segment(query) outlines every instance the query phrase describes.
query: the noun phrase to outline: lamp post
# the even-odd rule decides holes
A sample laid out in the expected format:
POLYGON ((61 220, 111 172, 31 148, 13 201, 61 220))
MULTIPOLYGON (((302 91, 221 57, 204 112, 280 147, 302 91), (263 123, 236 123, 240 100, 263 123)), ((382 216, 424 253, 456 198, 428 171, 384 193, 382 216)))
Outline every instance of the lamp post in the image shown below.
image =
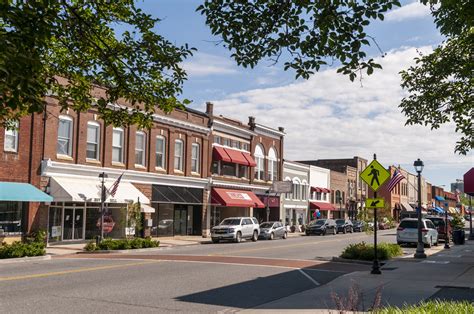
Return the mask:
POLYGON ((424 244, 422 240, 422 223, 421 202, 421 173, 423 169, 424 166, 423 161, 422 162, 419 158, 414 162, 414 166, 416 171, 418 175, 418 240, 416 252, 414 255, 415 258, 425 258, 427 257, 424 251, 424 244))
POLYGON ((450 249, 449 242, 449 230, 448 226, 449 222, 448 217, 447 205, 445 208, 445 243, 444 248, 446 249, 450 249))
POLYGON ((105 179, 108 177, 106 173, 105 175, 105 172, 103 172, 99 174, 99 178, 101 178, 101 211, 100 230, 100 236, 99 241, 100 243, 103 239, 104 235, 104 205, 106 197, 106 192, 104 182, 105 184, 105 179))

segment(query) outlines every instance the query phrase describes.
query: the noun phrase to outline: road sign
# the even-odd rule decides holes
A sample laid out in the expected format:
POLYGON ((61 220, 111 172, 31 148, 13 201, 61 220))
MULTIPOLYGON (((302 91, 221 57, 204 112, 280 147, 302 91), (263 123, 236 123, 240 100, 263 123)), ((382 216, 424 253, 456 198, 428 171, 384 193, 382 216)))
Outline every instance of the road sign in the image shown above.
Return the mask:
POLYGON ((384 198, 367 198, 365 202, 365 207, 368 208, 384 208, 385 204, 384 202, 384 198))
POLYGON ((360 175, 360 178, 365 182, 371 187, 373 191, 377 191, 386 181, 386 180, 390 178, 390 172, 385 169, 378 161, 374 159, 368 166, 366 169, 364 169, 360 175))

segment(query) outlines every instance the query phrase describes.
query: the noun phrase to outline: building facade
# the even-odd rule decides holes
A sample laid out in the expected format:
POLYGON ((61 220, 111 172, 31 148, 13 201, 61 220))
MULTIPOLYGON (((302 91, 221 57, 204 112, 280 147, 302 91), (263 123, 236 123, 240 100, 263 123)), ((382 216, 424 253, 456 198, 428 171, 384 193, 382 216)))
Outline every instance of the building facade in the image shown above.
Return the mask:
POLYGON ((309 165, 309 181, 310 185, 309 204, 309 215, 308 220, 323 218, 333 218, 334 214, 333 213, 335 209, 331 202, 331 189, 330 185, 331 181, 330 174, 330 169, 309 165))
POLYGON ((285 225, 290 226, 298 226, 307 224, 309 217, 308 206, 308 202, 310 190, 309 179, 309 166, 304 164, 285 160, 283 164, 283 180, 286 181, 292 182, 292 192, 283 194, 282 199, 281 217, 283 217, 285 225))

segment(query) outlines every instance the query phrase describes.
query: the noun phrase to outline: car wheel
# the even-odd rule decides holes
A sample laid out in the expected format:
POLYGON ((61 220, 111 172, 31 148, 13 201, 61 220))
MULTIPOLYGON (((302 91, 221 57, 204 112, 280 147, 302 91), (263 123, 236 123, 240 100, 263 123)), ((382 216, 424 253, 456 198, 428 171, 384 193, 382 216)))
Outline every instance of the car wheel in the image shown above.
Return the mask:
POLYGON ((353 229, 352 226, 349 230, 350 233, 353 233, 353 229))
POLYGON ((335 228, 333 228, 333 235, 336 235, 337 233, 335 228))
POLYGON ((240 243, 242 238, 241 232, 239 232, 241 231, 237 232, 235 240, 236 243, 240 243))
POLYGON ((252 241, 255 242, 258 240, 258 232, 256 231, 255 230, 252 237, 252 241))
MULTIPOLYGON (((287 239, 287 235, 288 236, 286 231, 283 235, 283 239, 287 239)), ((308 233, 305 234, 308 235, 308 233)))
POLYGON ((219 243, 219 239, 215 238, 212 238, 212 242, 215 243, 219 243))
POLYGON ((430 237, 428 244, 426 246, 427 248, 431 248, 433 244, 433 242, 432 237, 430 237))
POLYGON ((270 234, 270 238, 268 239, 273 240, 274 238, 274 233, 273 232, 270 234))
POLYGON ((436 241, 434 244, 436 246, 440 245, 439 244, 439 239, 437 236, 436 241))
POLYGON ((322 231, 320 234, 323 236, 327 235, 326 234, 326 230, 322 231))
MULTIPOLYGON (((307 237, 308 236, 310 235, 308 231, 305 233, 307 237)), ((285 231, 285 236, 287 234, 285 231)))
POLYGON ((346 234, 347 232, 346 228, 343 229, 343 234, 346 234))

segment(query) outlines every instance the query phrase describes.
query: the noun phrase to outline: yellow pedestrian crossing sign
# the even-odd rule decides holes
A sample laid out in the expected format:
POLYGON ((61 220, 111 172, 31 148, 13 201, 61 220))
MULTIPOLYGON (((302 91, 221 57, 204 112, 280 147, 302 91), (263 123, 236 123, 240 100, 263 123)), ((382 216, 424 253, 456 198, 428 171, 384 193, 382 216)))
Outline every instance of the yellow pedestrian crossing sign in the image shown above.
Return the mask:
POLYGON ((368 208, 383 208, 385 207, 384 198, 367 198, 365 202, 365 207, 368 208))
POLYGON ((385 182, 386 180, 390 178, 390 172, 385 169, 378 161, 374 159, 368 166, 367 168, 363 170, 359 177, 371 187, 373 191, 377 191, 385 182))

